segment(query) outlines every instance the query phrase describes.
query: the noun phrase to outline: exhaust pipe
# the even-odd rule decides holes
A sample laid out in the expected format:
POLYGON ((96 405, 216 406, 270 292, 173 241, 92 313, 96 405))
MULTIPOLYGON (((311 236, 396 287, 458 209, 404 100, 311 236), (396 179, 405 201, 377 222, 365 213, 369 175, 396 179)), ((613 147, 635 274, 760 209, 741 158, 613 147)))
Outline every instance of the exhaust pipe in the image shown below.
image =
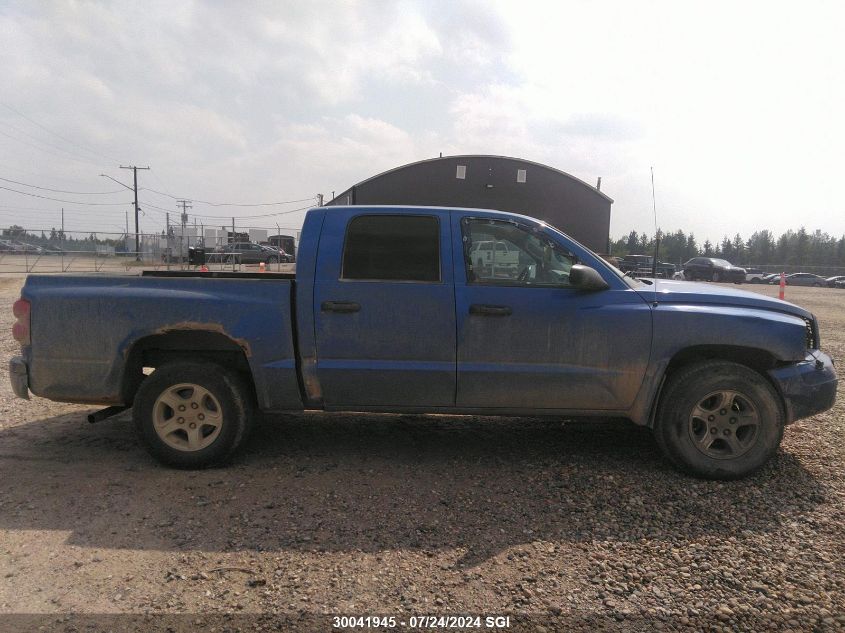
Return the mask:
POLYGON ((120 406, 111 406, 88 415, 87 419, 89 423, 96 423, 123 412, 130 407, 122 405, 120 406))

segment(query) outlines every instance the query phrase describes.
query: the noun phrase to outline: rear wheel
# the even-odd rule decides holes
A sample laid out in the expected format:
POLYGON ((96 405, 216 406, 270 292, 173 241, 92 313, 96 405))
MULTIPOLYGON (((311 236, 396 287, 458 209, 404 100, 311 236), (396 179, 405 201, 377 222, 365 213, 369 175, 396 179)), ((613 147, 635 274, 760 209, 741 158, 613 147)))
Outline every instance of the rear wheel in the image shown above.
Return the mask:
POLYGON ((162 463, 179 468, 202 468, 224 462, 234 453, 248 435, 253 411, 251 393, 243 379, 235 373, 212 362, 174 362, 158 368, 143 381, 136 395, 133 408, 133 417, 139 436, 151 454, 162 463))
POLYGON ((655 428, 656 439, 666 457, 678 468, 695 476, 713 479, 735 479, 747 476, 761 468, 776 452, 783 435, 784 415, 778 395, 764 377, 744 365, 723 361, 706 361, 682 369, 668 379, 660 400, 655 428))

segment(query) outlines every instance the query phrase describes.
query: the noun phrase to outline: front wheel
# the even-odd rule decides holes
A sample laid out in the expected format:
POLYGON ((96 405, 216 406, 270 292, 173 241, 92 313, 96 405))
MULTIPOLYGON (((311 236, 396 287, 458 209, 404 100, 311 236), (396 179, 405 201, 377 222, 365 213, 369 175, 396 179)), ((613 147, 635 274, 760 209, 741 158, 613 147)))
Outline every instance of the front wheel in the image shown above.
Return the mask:
POLYGON ((706 361, 682 369, 669 378, 661 395, 655 428, 655 437, 664 454, 674 466, 695 476, 711 479, 738 479, 749 475, 760 469, 775 453, 783 436, 784 415, 778 395, 765 378, 749 368, 735 363, 722 361, 706 361))
POLYGON ((150 453, 163 464, 180 468, 202 468, 224 462, 236 451, 248 434, 252 416, 252 398, 246 384, 236 373, 210 362, 186 362, 169 363, 158 368, 142 382, 134 400, 133 418, 138 434, 150 453))

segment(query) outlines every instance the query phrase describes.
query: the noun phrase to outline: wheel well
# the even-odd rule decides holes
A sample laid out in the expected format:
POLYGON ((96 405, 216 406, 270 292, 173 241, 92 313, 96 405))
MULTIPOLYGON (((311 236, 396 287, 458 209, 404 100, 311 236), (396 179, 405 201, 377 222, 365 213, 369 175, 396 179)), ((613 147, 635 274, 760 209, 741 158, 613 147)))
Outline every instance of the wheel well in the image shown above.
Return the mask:
POLYGON ((665 383, 674 373, 691 364, 709 360, 720 360, 732 362, 745 366, 757 372, 767 381, 772 382, 767 372, 781 364, 771 353, 761 349, 738 346, 720 345, 702 345, 688 348, 679 352, 672 358, 665 371, 663 378, 652 402, 648 425, 653 427, 665 383))
POLYGON ((718 345, 704 345, 687 348, 677 353, 672 359, 667 367, 665 374, 667 377, 680 368, 693 363, 708 360, 721 360, 733 362, 746 366, 765 376, 768 370, 778 366, 779 362, 772 354, 764 350, 740 346, 718 345))
POLYGON ((151 335, 138 340, 133 344, 128 353, 121 388, 121 395, 124 403, 131 404, 139 386, 145 377, 144 368, 155 368, 176 360, 206 361, 215 363, 242 373, 250 385, 253 385, 249 364, 244 350, 238 343, 222 333, 202 330, 177 330, 159 334, 151 335))

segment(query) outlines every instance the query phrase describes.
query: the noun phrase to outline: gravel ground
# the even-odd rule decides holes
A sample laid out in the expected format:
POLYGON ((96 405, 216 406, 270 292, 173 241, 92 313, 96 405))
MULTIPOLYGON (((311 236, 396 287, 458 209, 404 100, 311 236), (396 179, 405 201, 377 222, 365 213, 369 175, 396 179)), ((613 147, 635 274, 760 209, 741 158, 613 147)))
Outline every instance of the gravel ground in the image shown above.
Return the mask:
MULTIPOLYGON (((85 423, 86 407, 12 397, 4 362, 0 384, 0 630, 251 630, 330 629, 332 614, 409 616, 428 614, 511 615, 510 630, 845 630, 845 450, 845 401, 841 395, 832 411, 788 427, 779 455, 757 476, 740 482, 705 482, 679 475, 662 460, 649 432, 622 421, 565 422, 518 418, 313 414, 263 420, 245 452, 229 468, 184 473, 157 466, 138 445, 127 414, 97 425, 85 423)), ((788 287, 788 298, 814 311, 821 320, 822 346, 842 367, 845 362, 845 291, 788 287)), ((10 308, 22 281, 0 278, 0 344, 8 357, 15 353, 10 308)), ((773 296, 777 287, 746 287, 773 296)))

